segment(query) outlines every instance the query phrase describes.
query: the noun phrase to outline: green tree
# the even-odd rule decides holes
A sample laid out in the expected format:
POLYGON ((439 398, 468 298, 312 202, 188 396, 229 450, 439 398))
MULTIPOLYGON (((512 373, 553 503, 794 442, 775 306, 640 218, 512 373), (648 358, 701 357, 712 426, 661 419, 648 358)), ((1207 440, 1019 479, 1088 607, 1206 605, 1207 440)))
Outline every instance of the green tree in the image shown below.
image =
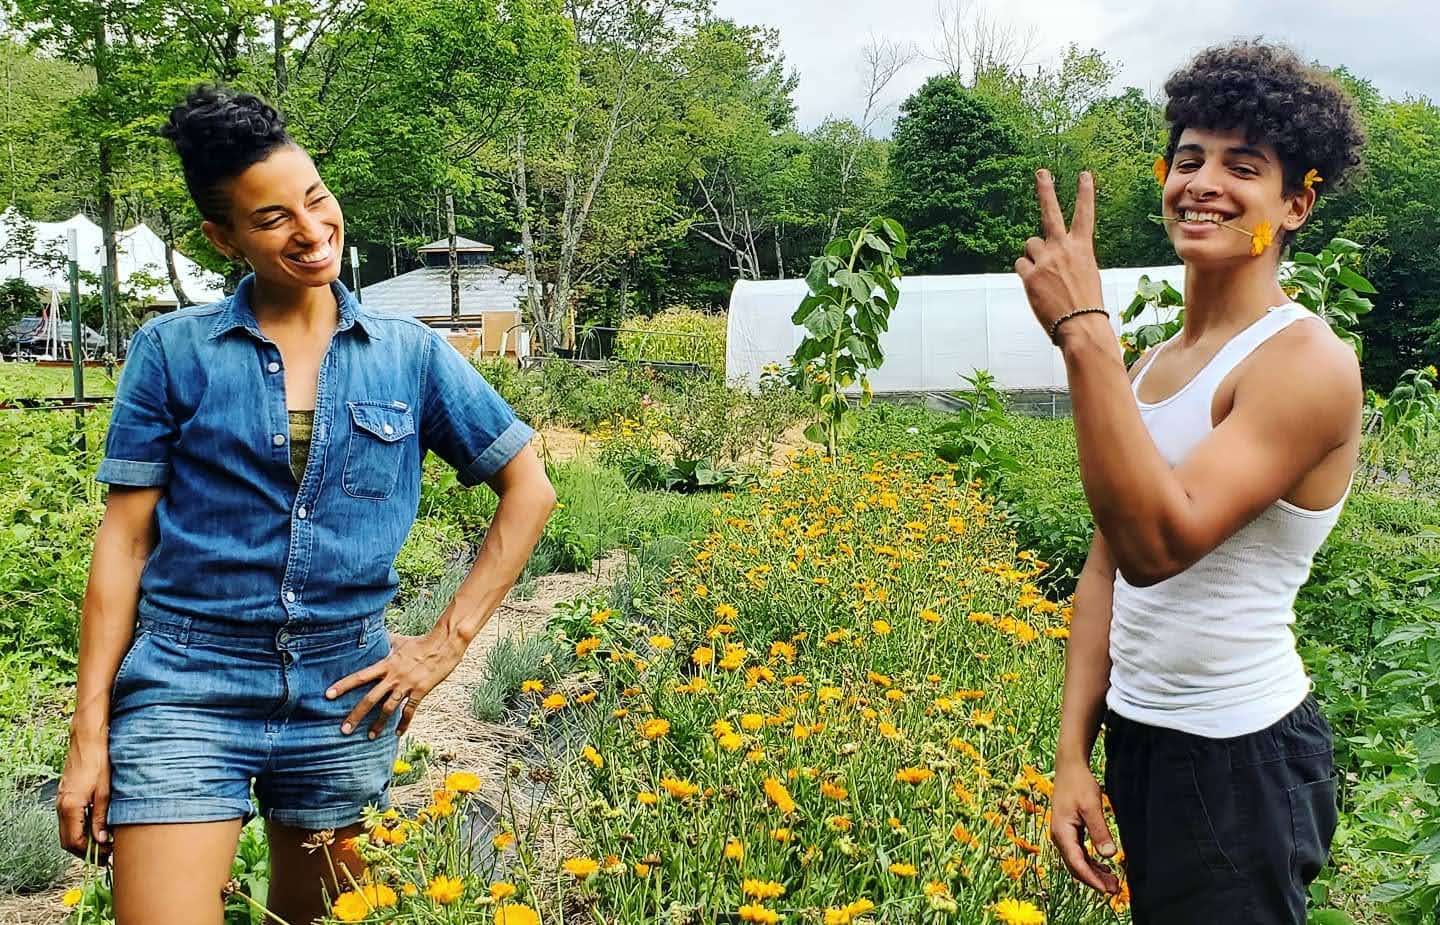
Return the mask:
POLYGON ((890 173, 895 215, 909 231, 911 265, 919 272, 958 273, 996 272, 1008 269, 1022 249, 1032 221, 1029 192, 1033 184, 1031 159, 1026 155, 1023 141, 1011 124, 998 116, 992 102, 950 77, 932 77, 902 105, 890 159, 890 173))

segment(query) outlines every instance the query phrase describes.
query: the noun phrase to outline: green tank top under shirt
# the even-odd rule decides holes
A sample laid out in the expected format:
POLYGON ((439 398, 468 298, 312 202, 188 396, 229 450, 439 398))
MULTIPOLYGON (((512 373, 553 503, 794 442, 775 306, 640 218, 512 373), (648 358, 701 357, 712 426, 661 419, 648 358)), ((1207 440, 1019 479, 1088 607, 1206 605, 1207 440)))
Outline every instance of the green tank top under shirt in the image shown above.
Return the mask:
POLYGON ((308 459, 312 438, 314 414, 313 410, 288 410, 290 441, 290 461, 291 469, 297 484, 302 481, 308 459))

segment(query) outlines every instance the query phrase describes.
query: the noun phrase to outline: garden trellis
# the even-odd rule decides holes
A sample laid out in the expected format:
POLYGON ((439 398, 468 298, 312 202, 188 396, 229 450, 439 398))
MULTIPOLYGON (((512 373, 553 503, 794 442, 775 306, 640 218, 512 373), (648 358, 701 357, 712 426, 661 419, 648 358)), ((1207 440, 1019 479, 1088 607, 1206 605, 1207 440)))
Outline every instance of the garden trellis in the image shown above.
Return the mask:
MULTIPOLYGON (((1034 319, 1017 276, 1007 273, 952 276, 905 276, 899 282, 900 302, 881 341, 886 363, 869 375, 875 393, 918 393, 947 392, 964 388, 962 377, 986 368, 1002 391, 1068 391, 1063 360, 1034 319)), ((785 366, 806 332, 790 318, 808 290, 804 279, 737 282, 732 291, 728 316, 725 370, 728 381, 754 390, 767 364, 785 366)), ((1165 280, 1183 290, 1184 265, 1117 269, 1101 270, 1104 298, 1118 333, 1120 313, 1129 303, 1142 276, 1165 280)), ((1125 329, 1160 321, 1149 309, 1125 329)))

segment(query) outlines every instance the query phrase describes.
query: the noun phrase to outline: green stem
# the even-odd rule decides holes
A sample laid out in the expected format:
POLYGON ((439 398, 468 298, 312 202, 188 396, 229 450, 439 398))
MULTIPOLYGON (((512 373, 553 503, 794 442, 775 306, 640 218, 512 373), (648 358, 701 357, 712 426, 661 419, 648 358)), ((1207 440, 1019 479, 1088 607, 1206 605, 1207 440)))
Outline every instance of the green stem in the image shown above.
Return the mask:
MULTIPOLYGON (((842 318, 833 335, 827 370, 829 378, 828 384, 833 396, 830 412, 830 425, 827 429, 828 452, 833 464, 838 457, 838 423, 848 405, 842 395, 836 374, 836 367, 841 334, 847 329, 844 322, 848 317, 848 303, 850 299, 847 289, 841 298, 842 318)), ((863 232, 857 238, 847 265, 847 270, 852 273, 864 240, 863 232)))

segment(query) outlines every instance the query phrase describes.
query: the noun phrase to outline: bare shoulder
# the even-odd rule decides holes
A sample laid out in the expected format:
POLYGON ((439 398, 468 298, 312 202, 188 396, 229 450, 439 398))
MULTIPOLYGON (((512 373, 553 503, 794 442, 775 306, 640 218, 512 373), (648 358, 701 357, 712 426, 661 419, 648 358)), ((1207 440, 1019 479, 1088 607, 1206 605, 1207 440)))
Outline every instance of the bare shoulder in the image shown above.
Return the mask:
POLYGON ((1235 395, 1236 405, 1257 404, 1272 408, 1281 403, 1291 412, 1288 416, 1308 421, 1312 426, 1322 421, 1348 434, 1363 402, 1363 388, 1359 362, 1352 347, 1337 336, 1322 319, 1308 318, 1291 324, 1264 344, 1239 371, 1235 395))

